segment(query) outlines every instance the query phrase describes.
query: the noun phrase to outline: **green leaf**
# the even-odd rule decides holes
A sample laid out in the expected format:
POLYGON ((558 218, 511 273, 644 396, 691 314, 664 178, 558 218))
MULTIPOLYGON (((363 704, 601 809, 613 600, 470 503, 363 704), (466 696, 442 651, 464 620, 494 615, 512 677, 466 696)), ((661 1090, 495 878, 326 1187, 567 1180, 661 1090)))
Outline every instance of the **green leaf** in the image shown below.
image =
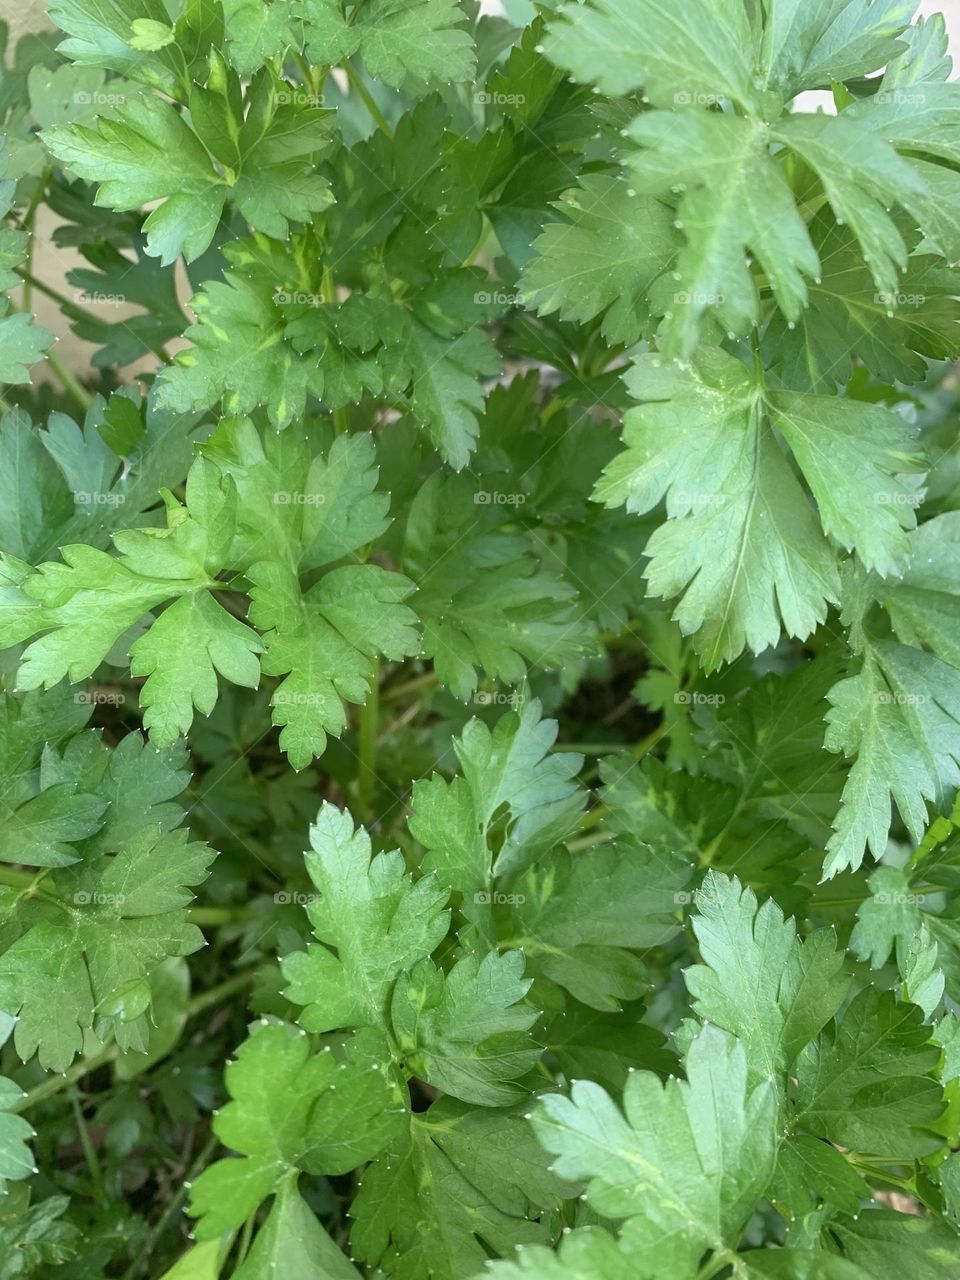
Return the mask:
POLYGON ((838 599, 839 582, 834 555, 822 535, 816 516, 776 442, 761 389, 737 360, 718 349, 703 348, 689 367, 664 361, 656 355, 640 356, 627 380, 633 394, 648 403, 626 414, 624 452, 608 465, 597 487, 596 497, 610 507, 625 503, 630 511, 645 513, 666 496, 668 520, 652 536, 645 552, 651 559, 645 574, 653 593, 667 598, 683 593, 674 615, 684 633, 694 635, 708 670, 736 658, 746 646, 757 653, 778 640, 782 624, 789 634, 805 639, 826 616, 827 604, 838 599), (711 466, 704 469, 701 460, 709 455, 711 466))
POLYGON ((549 1237, 546 1217, 572 1191, 544 1164, 543 1155, 527 1123, 516 1111, 473 1108, 443 1097, 422 1113, 411 1115, 409 1135, 390 1153, 373 1162, 365 1172, 352 1208, 351 1245, 356 1256, 401 1280, 452 1280, 477 1273, 488 1262, 489 1250, 505 1256, 521 1245, 546 1242, 549 1237))
POLYGON ((201 714, 210 715, 218 698, 217 673, 236 684, 255 689, 259 685, 260 663, 257 656, 265 647, 250 629, 232 617, 208 592, 202 592, 180 598, 163 613, 146 634, 135 641, 130 650, 132 676, 147 676, 141 692, 144 726, 159 745, 173 743, 180 734, 186 733, 192 723, 194 706, 201 714))
POLYGON ((24 314, 0 315, 0 383, 19 384, 31 383, 32 379, 28 367, 40 360, 47 349, 54 341, 54 335, 46 328, 36 323, 32 316, 24 314))
POLYGON ((277 562, 261 561, 247 571, 251 583, 251 619, 265 634, 266 651, 263 661, 264 674, 286 676, 272 697, 274 723, 283 726, 280 741, 294 768, 301 769, 325 750, 327 732, 339 736, 347 724, 342 699, 363 704, 377 675, 376 658, 381 654, 395 661, 420 650, 415 614, 403 603, 416 588, 407 578, 374 565, 343 566, 332 570, 303 594, 296 573, 277 562))
MULTIPOLYGON (((116 0, 107 6, 99 0, 55 0, 50 9, 51 20, 69 37, 59 45, 59 55, 81 66, 102 67, 142 81, 171 95, 177 95, 183 72, 183 51, 189 41, 161 45, 153 51, 134 44, 134 22, 148 22, 159 28, 170 29, 170 17, 162 0, 116 0)), ((188 6, 180 33, 185 36, 192 6, 188 6)))
POLYGON ((606 1012, 620 1009, 620 1000, 637 999, 647 986, 643 962, 627 950, 664 946, 678 930, 677 905, 690 875, 690 867, 679 858, 663 858, 645 845, 625 841, 576 855, 557 850, 516 882, 516 891, 507 897, 517 900, 512 912, 516 927, 512 945, 521 947, 534 973, 552 979, 585 1004, 606 1012))
POLYGON ((960 515, 949 513, 926 522, 910 538, 912 560, 903 576, 883 584, 871 579, 864 589, 885 609, 897 639, 869 640, 861 669, 831 690, 826 746, 854 758, 824 865, 827 876, 845 868, 859 866, 867 846, 878 859, 885 850, 890 823, 890 801, 894 802, 912 838, 919 844, 927 823, 926 801, 946 809, 960 779, 960 652, 956 640, 956 598, 958 594, 955 547, 960 539, 960 515))
POLYGON ((316 65, 327 66, 359 51, 370 75, 397 88, 408 81, 423 83, 446 83, 471 80, 475 66, 473 41, 461 24, 466 20, 456 0, 413 0, 400 7, 388 0, 371 0, 347 18, 345 0, 303 0, 299 7, 305 16, 308 54, 316 65))
POLYGON ((635 1280, 640 1273, 636 1270, 637 1261, 622 1244, 618 1244, 608 1233, 599 1227, 586 1226, 567 1232, 555 1253, 541 1246, 519 1247, 515 1259, 491 1262, 488 1269, 492 1280, 526 1280, 533 1276, 546 1280, 592 1280, 601 1274, 607 1280, 635 1280))
POLYGON ((753 43, 744 7, 735 0, 712 4, 707 0, 692 0, 681 20, 665 0, 591 0, 585 5, 566 4, 550 28, 546 46, 548 55, 579 79, 596 84, 607 94, 623 94, 642 86, 655 105, 673 105, 679 88, 686 91, 688 101, 703 94, 728 97, 748 107, 756 102, 759 94, 752 78, 750 57, 753 43))
POLYGON ((692 922, 704 963, 686 970, 685 979, 693 1000, 693 1009, 702 1020, 719 1025, 742 1039, 752 1081, 784 1074, 841 1007, 850 982, 841 971, 843 956, 831 931, 823 928, 800 941, 794 920, 786 920, 772 898, 758 908, 756 896, 737 879, 709 872, 696 896, 697 911, 692 922))
POLYGON ((162 201, 145 222, 148 252, 160 258, 164 265, 174 262, 182 251, 190 262, 209 247, 224 207, 227 190, 204 147, 171 104, 158 97, 144 95, 124 103, 113 118, 99 117, 94 127, 79 125, 60 126, 44 131, 44 145, 64 165, 80 177, 100 183, 98 198, 106 206, 120 210, 137 208, 147 202, 162 201))
POLYGON ((516 1082, 533 1068, 541 1052, 526 1033, 539 1016, 538 1009, 522 1003, 532 981, 523 978, 524 960, 522 953, 510 950, 500 956, 491 951, 481 958, 474 954, 463 955, 445 974, 426 959, 400 976, 392 997, 390 1014, 399 1049, 413 1072, 450 1095, 482 1106, 506 1106, 517 1101, 526 1091, 516 1082))
POLYGON ((553 669, 586 655, 593 631, 572 606, 575 589, 540 562, 542 541, 504 527, 513 494, 492 494, 465 477, 443 477, 438 474, 427 480, 411 504, 405 532, 403 568, 418 586, 417 611, 424 627, 423 654, 433 659, 439 677, 462 701, 470 697, 478 687, 478 668, 505 685, 522 683, 529 666, 553 669))
POLYGON ((312 850, 305 855, 307 870, 321 897, 306 907, 318 944, 311 944, 305 952, 292 952, 283 962, 284 975, 290 984, 285 994, 294 1003, 305 1007, 299 1015, 300 1024, 312 1032, 351 1026, 383 1026, 386 1022, 390 991, 398 975, 430 954, 446 936, 450 917, 443 909, 448 895, 431 875, 414 883, 406 872, 399 851, 372 856, 369 835, 333 806, 325 803, 309 833, 312 850))
POLYGON ((934 1077, 940 1050, 932 1041, 921 1010, 913 1004, 898 1002, 892 994, 867 987, 857 996, 846 1011, 833 1039, 810 1049, 798 1062, 798 1122, 812 1134, 848 1148, 898 1160, 925 1155, 941 1144, 934 1130, 944 1107, 941 1088, 934 1077))
POLYGON ((646 196, 669 198, 671 191, 682 191, 676 216, 687 240, 677 259, 672 303, 667 309, 664 342, 665 354, 686 357, 696 349, 704 314, 714 308, 720 323, 735 334, 744 334, 758 318, 758 288, 744 256, 749 252, 764 272, 786 319, 797 321, 807 301, 807 282, 820 274, 817 254, 783 171, 769 153, 770 139, 766 126, 757 120, 691 109, 678 112, 645 112, 629 127, 630 138, 644 149, 629 155, 631 185, 646 196))
POLYGON ((234 1274, 237 1280, 259 1280, 263 1277, 281 1275, 288 1280, 357 1280, 360 1274, 350 1263, 321 1225, 298 1191, 296 1174, 292 1172, 283 1178, 270 1212, 255 1239, 248 1255, 234 1274))
POLYGON ((349 1048, 339 1062, 329 1047, 314 1054, 305 1033, 285 1024, 263 1020, 238 1049, 236 1060, 226 1068, 226 1084, 232 1100, 218 1113, 213 1126, 219 1139, 242 1156, 219 1160, 207 1168, 191 1189, 190 1213, 198 1219, 197 1238, 212 1239, 240 1225, 272 1191, 279 1190, 280 1201, 291 1167, 317 1174, 343 1174, 380 1153, 396 1134, 401 1111, 398 1091, 386 1073, 349 1048), (345 1108, 350 1120, 345 1124, 341 1108, 345 1108))
POLYGON ((52 904, 28 910, 21 923, 11 903, 9 922, 19 933, 0 957, 0 1008, 19 1013, 13 1045, 24 1062, 36 1052, 44 1069, 63 1072, 88 1042, 94 1046, 111 1030, 121 1048, 147 1050, 147 1021, 144 1010, 122 998, 168 956, 188 955, 204 944, 201 932, 186 920, 185 907, 192 897, 187 888, 204 880, 212 854, 204 844, 188 843, 185 831, 160 834, 148 824, 113 857, 92 859, 63 870, 48 885, 58 893, 52 904), (63 928, 65 916, 73 925, 68 931, 63 928))
POLYGON ((549 754, 557 735, 557 722, 542 718, 542 705, 535 699, 499 719, 492 730, 479 719, 471 719, 453 746, 463 774, 449 783, 438 776, 414 784, 410 831, 427 850, 421 866, 464 894, 464 913, 474 917, 480 914, 469 906, 490 906, 490 887, 495 877, 515 875, 575 830, 587 797, 573 780, 582 765, 582 757, 574 753, 549 754), (496 851, 490 847, 496 831, 501 838, 496 851))
POLYGON ((693 1273, 705 1249, 723 1250, 728 1240, 735 1240, 773 1174, 778 1142, 775 1093, 768 1081, 748 1090, 746 1058, 742 1047, 715 1028, 704 1028, 690 1046, 686 1062, 688 1081, 663 1083, 646 1070, 629 1075, 622 1112, 602 1088, 586 1080, 573 1085, 570 1098, 549 1094, 539 1105, 532 1122, 540 1140, 555 1157, 556 1172, 571 1180, 587 1180, 587 1202, 604 1217, 628 1220, 629 1244, 640 1275, 693 1273))
POLYGON ((789 386, 832 394, 837 385, 848 382, 858 358, 880 381, 916 383, 927 373, 927 359, 948 359, 957 346, 956 273, 933 256, 911 256, 894 292, 880 292, 859 254, 849 230, 836 225, 831 219, 820 218, 813 225, 823 276, 809 287, 809 305, 798 322, 792 327, 778 314, 765 334, 764 357, 782 371, 789 386))
MULTIPOLYGON (((5 1077, 0 1077, 0 1195, 4 1194, 6 1180, 19 1180, 30 1177, 36 1171, 33 1155, 28 1143, 34 1135, 34 1131, 29 1123, 15 1112, 16 1105, 25 1095, 18 1085, 5 1077)), ((0 1010, 0 1048, 7 1041, 14 1027, 16 1019, 0 1010)))
POLYGON ((413 384, 409 402, 411 414, 425 429, 440 454, 456 471, 465 467, 476 443, 478 417, 483 405, 482 377, 495 377, 500 371, 499 357, 482 330, 474 328, 451 338, 435 333, 414 319, 409 325, 403 341, 390 355, 403 371, 396 379, 409 378, 413 384))
POLYGON ((776 85, 787 99, 807 89, 828 87, 831 82, 845 81, 877 69, 903 52, 906 44, 898 38, 908 26, 916 7, 910 0, 883 0, 879 3, 862 0, 831 0, 808 4, 801 0, 770 0, 767 9, 761 59, 766 81, 776 85))
POLYGON ((558 313, 562 320, 582 324, 603 314, 602 332, 608 342, 630 345, 649 334, 651 323, 648 295, 651 288, 669 266, 679 244, 670 207, 656 199, 638 197, 623 180, 596 174, 583 177, 581 187, 567 192, 557 206, 570 220, 548 225, 534 246, 537 255, 527 267, 521 282, 524 304, 544 315, 558 313))
POLYGON ((894 1280, 907 1267, 910 1275, 920 1280, 939 1280, 945 1269, 955 1265, 957 1256, 957 1237, 952 1228, 935 1220, 875 1207, 855 1218, 839 1219, 829 1229, 836 1235, 849 1259, 876 1280, 894 1280))

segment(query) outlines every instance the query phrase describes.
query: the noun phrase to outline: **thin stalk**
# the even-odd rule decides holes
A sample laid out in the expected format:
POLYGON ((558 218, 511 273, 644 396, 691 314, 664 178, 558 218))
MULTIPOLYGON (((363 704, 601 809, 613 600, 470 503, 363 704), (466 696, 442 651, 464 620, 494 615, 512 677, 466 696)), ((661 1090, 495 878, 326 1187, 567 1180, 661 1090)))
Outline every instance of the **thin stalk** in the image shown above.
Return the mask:
POLYGON ((360 75, 348 60, 342 64, 351 87, 355 89, 375 123, 388 137, 392 136, 392 131, 384 115, 360 75))
POLYGON ((101 1206, 106 1207, 108 1199, 99 1162, 83 1112, 82 1103, 78 1089, 74 1085, 69 1089, 69 1094, 81 1147, 90 1175, 94 1198, 101 1206))
POLYGON ((72 372, 51 351, 47 351, 46 356, 46 361, 61 383, 64 389, 74 400, 84 413, 88 410, 93 400, 92 396, 82 385, 72 372))
POLYGON ((417 692, 425 687, 436 683, 437 677, 435 671, 429 671, 402 683, 390 686, 382 692, 381 698, 382 702, 390 702, 405 698, 408 694, 417 692))
POLYGON ((22 224, 23 229, 27 231, 28 237, 26 255, 26 272, 22 298, 24 311, 32 312, 32 287, 33 281, 29 274, 32 266, 34 247, 34 223, 39 206, 46 194, 47 186, 52 175, 52 168, 46 166, 42 173, 36 190, 25 213, 22 224))

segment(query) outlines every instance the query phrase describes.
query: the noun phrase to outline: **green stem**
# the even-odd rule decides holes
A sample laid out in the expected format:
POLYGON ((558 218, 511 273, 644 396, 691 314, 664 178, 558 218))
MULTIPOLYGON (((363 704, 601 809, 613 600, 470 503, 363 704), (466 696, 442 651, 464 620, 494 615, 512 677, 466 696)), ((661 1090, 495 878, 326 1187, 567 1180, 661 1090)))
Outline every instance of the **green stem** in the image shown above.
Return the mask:
POLYGON ((85 413, 92 403, 93 397, 82 385, 72 372, 51 351, 47 351, 46 356, 46 361, 61 383, 63 387, 85 413))
POLYGON ((392 136, 392 131, 384 115, 360 75, 348 60, 342 64, 351 87, 355 89, 376 124, 388 137, 392 136))
POLYGON ((120 1051, 114 1043, 104 1047, 96 1053, 75 1062, 63 1075, 50 1077, 39 1085, 27 1092, 8 1109, 13 1112, 20 1113, 69 1087, 85 1076, 112 1061, 120 1051))
POLYGON ((2 866, 0 870, 0 885, 22 889, 29 889, 32 885, 35 878, 34 873, 17 870, 13 868, 2 866))
POLYGON ((381 696, 383 702, 391 702, 405 698, 408 694, 417 692, 423 688, 433 684, 438 680, 435 671, 429 671, 397 685, 393 685, 384 690, 381 696))
POLYGON ((24 268, 14 268, 25 282, 24 289, 24 299, 26 303, 26 285, 32 286, 38 291, 57 303, 66 312, 70 312, 74 318, 95 321, 97 317, 59 291, 37 277, 30 271, 24 268))
POLYGON ((380 719, 379 696, 379 664, 373 674, 367 699, 360 709, 358 732, 358 752, 359 764, 357 782, 357 806, 361 821, 368 821, 371 815, 377 780, 376 769, 380 719))
POLYGON ((94 1198, 102 1207, 106 1207, 108 1199, 98 1158, 91 1139, 84 1115, 79 1092, 75 1085, 70 1088, 69 1094, 81 1147, 90 1174, 94 1198))
POLYGON ((25 281, 23 289, 23 307, 25 311, 32 312, 32 286, 34 282, 30 274, 30 270, 32 266, 34 250, 34 224, 37 211, 46 194, 47 186, 54 170, 47 166, 42 172, 36 189, 23 218, 22 227, 28 234, 26 257, 26 271, 24 275, 25 281))

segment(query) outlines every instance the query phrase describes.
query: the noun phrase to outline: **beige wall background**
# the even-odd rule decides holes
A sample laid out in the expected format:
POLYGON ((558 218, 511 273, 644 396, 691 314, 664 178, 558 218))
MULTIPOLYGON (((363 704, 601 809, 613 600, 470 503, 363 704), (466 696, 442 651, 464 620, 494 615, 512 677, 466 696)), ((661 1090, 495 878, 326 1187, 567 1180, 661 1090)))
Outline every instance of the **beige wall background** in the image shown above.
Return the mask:
MULTIPOLYGON (((80 263, 76 255, 64 253, 53 245, 51 235, 57 221, 44 211, 38 219, 34 269, 38 277, 59 291, 71 294, 71 288, 65 282, 66 271, 80 263)), ((54 303, 34 292, 34 306, 42 323, 57 335, 57 354, 83 378, 88 369, 90 356, 94 348, 75 337, 54 303)), ((52 26, 47 16, 45 0, 0 0, 0 15, 10 25, 13 40, 23 33, 52 26)), ((951 35, 951 49, 955 62, 955 74, 960 73, 960 0, 921 0, 919 10, 925 14, 944 12, 951 35)), ((503 10, 499 0, 481 0, 483 11, 492 13, 503 10)), ((34 371, 40 379, 47 375, 46 366, 41 365, 34 371)), ((121 319, 124 313, 122 307, 115 312, 121 319)))

